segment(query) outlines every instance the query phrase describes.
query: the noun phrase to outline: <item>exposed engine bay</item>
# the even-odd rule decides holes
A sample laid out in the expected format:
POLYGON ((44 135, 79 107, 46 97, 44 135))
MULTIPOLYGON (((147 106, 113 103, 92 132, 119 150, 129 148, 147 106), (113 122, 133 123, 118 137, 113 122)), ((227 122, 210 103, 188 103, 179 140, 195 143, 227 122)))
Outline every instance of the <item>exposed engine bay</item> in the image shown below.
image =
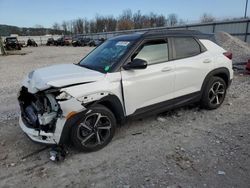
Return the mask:
POLYGON ((28 127, 33 128, 37 130, 41 130, 45 132, 54 132, 55 130, 55 126, 57 119, 62 113, 60 109, 60 105, 58 103, 55 98, 58 93, 59 92, 50 93, 52 92, 39 92, 35 94, 33 94, 29 93, 27 89, 24 87, 22 87, 18 100, 20 105, 21 111, 21 115, 23 120, 28 127))

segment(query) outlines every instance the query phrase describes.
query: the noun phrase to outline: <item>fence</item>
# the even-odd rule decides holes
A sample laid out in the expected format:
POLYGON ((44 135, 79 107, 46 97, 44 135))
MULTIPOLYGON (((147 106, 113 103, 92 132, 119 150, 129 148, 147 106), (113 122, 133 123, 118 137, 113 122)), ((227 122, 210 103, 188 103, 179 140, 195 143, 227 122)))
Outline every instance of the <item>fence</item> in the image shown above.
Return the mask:
MULTIPOLYGON (((81 36, 86 37, 88 37, 92 39, 110 38, 118 35, 127 34, 135 32, 143 32, 151 30, 166 29, 187 29, 198 30, 204 33, 213 33, 221 31, 223 31, 235 36, 244 41, 250 43, 250 19, 242 19, 244 20, 226 21, 208 23, 192 24, 179 26, 169 27, 152 28, 142 29, 138 29, 122 31, 106 32, 87 34, 81 34, 81 36)), ((18 36, 18 40, 27 42, 28 39, 31 38, 35 40, 38 44, 39 45, 45 45, 47 41, 48 38, 52 37, 56 39, 60 37, 59 35, 55 35, 51 36, 18 36)))

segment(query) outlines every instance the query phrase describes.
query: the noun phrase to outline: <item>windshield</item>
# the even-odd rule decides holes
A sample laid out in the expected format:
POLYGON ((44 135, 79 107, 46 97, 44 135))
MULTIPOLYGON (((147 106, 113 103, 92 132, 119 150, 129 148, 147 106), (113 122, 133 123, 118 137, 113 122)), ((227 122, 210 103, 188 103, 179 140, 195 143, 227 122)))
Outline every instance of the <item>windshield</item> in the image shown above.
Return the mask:
POLYGON ((9 42, 16 42, 18 40, 15 38, 7 38, 6 40, 9 42))
POLYGON ((80 61, 79 65, 90 69, 98 71, 104 73, 109 72, 113 66, 117 64, 128 50, 131 45, 131 41, 121 41, 113 40, 109 40, 104 43, 91 52, 90 54, 80 61))

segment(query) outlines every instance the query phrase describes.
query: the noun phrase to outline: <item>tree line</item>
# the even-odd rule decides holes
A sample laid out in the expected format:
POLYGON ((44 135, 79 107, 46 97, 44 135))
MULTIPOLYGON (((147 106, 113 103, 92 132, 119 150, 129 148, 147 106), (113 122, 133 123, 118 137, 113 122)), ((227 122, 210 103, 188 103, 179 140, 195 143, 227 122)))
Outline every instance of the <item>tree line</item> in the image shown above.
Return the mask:
POLYGON ((140 10, 134 13, 129 9, 123 11, 121 15, 116 18, 113 16, 106 16, 96 15, 95 19, 89 20, 86 18, 79 18, 74 20, 68 21, 63 21, 61 24, 57 22, 53 24, 52 29, 57 30, 63 30, 64 33, 71 33, 75 34, 105 32, 123 30, 137 29, 157 27, 170 26, 174 26, 183 23, 183 20, 178 20, 178 16, 175 14, 169 14, 167 17, 161 14, 152 13, 146 14, 142 14, 140 10))
MULTIPOLYGON (((139 10, 133 13, 130 9, 126 9, 117 17, 112 16, 108 16, 96 15, 95 18, 90 20, 86 18, 78 18, 73 20, 67 21, 62 21, 62 23, 55 22, 51 28, 45 28, 41 25, 36 25, 32 28, 22 28, 14 26, 0 25, 0 36, 7 36, 11 34, 26 35, 37 35, 56 34, 60 35, 83 34, 103 32, 116 31, 124 30, 139 29, 157 27, 170 26, 168 27, 188 24, 188 21, 183 20, 178 18, 178 15, 173 13, 166 16, 162 14, 157 14, 152 12, 148 14, 144 14, 139 10)), ((207 23, 217 21, 215 17, 209 14, 205 13, 200 17, 199 23, 207 23)), ((233 18, 232 21, 237 18, 233 18)))

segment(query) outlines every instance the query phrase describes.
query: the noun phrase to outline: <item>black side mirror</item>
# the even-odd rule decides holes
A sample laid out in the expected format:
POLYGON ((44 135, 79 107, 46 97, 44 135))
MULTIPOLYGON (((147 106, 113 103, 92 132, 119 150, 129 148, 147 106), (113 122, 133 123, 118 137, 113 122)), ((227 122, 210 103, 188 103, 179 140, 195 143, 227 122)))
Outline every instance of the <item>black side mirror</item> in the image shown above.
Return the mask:
POLYGON ((133 61, 123 66, 123 67, 125 70, 136 69, 145 69, 147 66, 147 61, 140 59, 134 59, 133 61))

